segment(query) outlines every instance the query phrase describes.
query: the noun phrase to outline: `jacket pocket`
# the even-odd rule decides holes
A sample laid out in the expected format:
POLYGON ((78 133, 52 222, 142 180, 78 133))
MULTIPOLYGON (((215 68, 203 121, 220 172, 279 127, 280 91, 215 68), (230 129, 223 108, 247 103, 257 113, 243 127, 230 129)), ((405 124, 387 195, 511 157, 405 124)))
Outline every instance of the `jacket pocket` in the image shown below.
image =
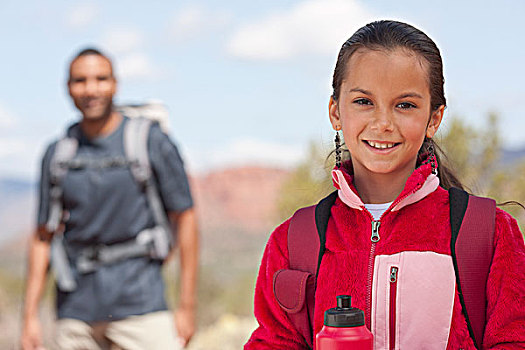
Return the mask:
POLYGON ((428 251, 407 251, 390 255, 380 255, 376 256, 374 267, 371 310, 371 330, 374 335, 375 350, 406 349, 426 349, 431 350, 446 349, 450 330, 455 293, 455 276, 451 256, 428 251))
POLYGON ((279 305, 288 313, 298 313, 304 308, 307 298, 307 288, 312 276, 310 273, 297 270, 286 269, 282 269, 275 272, 273 280, 273 288, 275 297, 279 305))

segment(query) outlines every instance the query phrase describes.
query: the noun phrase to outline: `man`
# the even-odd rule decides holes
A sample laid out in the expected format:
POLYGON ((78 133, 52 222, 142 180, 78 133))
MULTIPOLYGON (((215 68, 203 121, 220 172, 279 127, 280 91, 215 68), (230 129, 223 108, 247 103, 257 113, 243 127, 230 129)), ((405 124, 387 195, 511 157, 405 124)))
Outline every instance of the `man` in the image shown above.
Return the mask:
POLYGON ((147 139, 147 150, 156 189, 162 202, 163 214, 175 235, 177 244, 180 248, 181 280, 180 298, 173 316, 167 311, 161 274, 161 260, 142 255, 110 260, 101 259, 102 253, 113 252, 123 247, 135 246, 138 235, 154 230, 156 218, 150 199, 144 189, 131 175, 130 164, 114 162, 108 166, 92 165, 106 156, 126 158, 123 143, 126 124, 131 121, 113 108, 113 100, 117 87, 110 60, 96 49, 87 49, 80 52, 70 63, 68 90, 74 104, 82 114, 81 121, 68 129, 68 136, 75 139, 77 146, 75 157, 85 160, 82 166, 70 167, 61 182, 61 229, 52 232, 49 225, 53 193, 53 177, 50 170, 57 142, 49 146, 43 159, 38 220, 38 226, 30 241, 28 272, 21 344, 24 350, 42 348, 42 331, 38 316, 38 307, 45 281, 55 238, 60 234, 67 257, 65 267, 73 273, 75 286, 71 288, 57 288, 57 303, 56 346, 61 349, 177 349, 180 343, 186 345, 194 333, 198 255, 198 235, 195 215, 187 179, 177 149, 155 123, 149 128, 147 139), (78 262, 81 256, 94 267, 83 271, 78 262))

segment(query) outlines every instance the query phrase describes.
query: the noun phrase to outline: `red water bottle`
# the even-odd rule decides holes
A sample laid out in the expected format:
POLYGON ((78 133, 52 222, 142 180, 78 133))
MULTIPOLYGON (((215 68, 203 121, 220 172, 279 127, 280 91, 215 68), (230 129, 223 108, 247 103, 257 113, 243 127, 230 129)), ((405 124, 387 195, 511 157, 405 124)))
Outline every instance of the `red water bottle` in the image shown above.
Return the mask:
POLYGON ((364 320, 364 313, 360 309, 351 307, 351 297, 347 295, 337 296, 337 307, 326 310, 324 318, 324 325, 320 332, 316 335, 316 350, 344 350, 348 349, 355 350, 373 350, 373 334, 366 328, 364 320))

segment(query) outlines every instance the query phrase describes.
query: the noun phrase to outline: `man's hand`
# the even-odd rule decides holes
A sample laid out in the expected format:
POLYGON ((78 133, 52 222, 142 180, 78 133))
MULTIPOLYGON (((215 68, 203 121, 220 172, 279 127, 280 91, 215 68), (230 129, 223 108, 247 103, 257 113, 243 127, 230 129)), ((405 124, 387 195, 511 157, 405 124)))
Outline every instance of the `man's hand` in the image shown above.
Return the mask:
POLYGON ((42 332, 40 322, 37 316, 32 318, 25 320, 22 332, 21 343, 21 348, 24 350, 44 350, 42 339, 42 332))
POLYGON ((177 331, 178 335, 183 341, 185 347, 187 346, 190 340, 195 332, 195 313, 193 307, 179 307, 175 312, 174 316, 175 320, 175 324, 177 331))
POLYGON ((179 337, 183 340, 185 347, 195 332, 196 291, 199 248, 199 241, 196 216, 193 208, 191 208, 179 213, 171 212, 169 216, 175 232, 177 232, 178 245, 180 253, 180 278, 181 284, 180 289, 179 306, 174 315, 175 322, 179 337))

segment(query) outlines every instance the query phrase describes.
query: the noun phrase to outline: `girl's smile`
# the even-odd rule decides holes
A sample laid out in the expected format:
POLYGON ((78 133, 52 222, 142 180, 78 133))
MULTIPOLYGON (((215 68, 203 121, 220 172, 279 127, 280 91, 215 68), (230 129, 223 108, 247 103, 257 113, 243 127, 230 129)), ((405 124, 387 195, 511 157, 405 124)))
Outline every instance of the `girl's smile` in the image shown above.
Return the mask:
POLYGON ((379 141, 365 140, 364 143, 370 147, 375 151, 389 151, 400 145, 400 143, 399 142, 379 141))

